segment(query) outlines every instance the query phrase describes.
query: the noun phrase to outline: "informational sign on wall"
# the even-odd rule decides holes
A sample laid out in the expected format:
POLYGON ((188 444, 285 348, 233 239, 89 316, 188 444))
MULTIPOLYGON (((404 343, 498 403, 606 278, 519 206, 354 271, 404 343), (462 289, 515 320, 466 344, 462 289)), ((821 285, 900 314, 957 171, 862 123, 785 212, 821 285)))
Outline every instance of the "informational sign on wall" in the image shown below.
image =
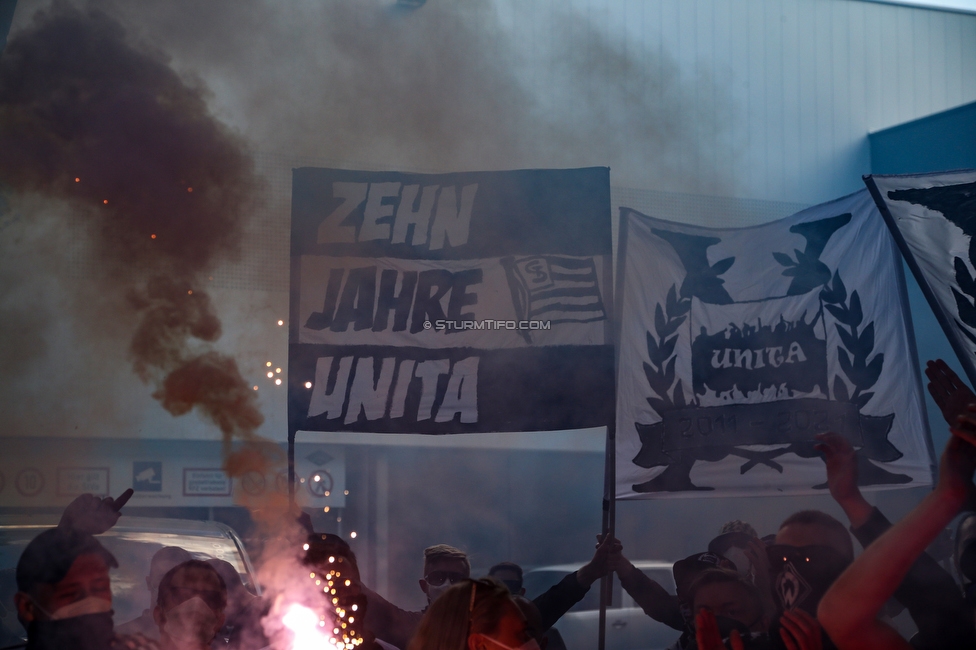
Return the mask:
MULTIPOLYGON (((175 446, 171 441, 63 439, 51 445, 38 446, 32 438, 6 438, 3 443, 6 454, 0 455, 0 496, 7 507, 63 507, 81 493, 89 493, 101 496, 117 496, 130 487, 135 491, 128 504, 133 507, 228 507, 238 505, 245 499, 264 496, 270 492, 288 494, 287 469, 283 464, 277 476, 251 472, 232 479, 222 470, 223 450, 221 442, 185 441, 175 446)), ((301 492, 300 503, 323 507, 344 507, 346 498, 345 452, 342 447, 317 443, 297 444, 296 483, 301 492)))

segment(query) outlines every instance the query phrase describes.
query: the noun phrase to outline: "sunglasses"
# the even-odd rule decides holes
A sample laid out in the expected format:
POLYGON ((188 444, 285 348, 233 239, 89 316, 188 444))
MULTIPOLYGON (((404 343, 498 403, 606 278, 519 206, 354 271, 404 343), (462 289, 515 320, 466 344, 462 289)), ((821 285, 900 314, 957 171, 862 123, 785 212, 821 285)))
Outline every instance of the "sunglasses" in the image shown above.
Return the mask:
POLYGON ((424 578, 429 585, 437 587, 441 586, 448 582, 452 585, 464 580, 467 576, 457 572, 435 570, 426 575, 424 578))
POLYGON ((767 554, 772 568, 779 569, 788 562, 792 561, 798 566, 809 563, 819 567, 838 567, 842 570, 849 562, 845 557, 832 547, 817 545, 813 545, 801 547, 795 547, 787 545, 772 545, 767 548, 767 554))

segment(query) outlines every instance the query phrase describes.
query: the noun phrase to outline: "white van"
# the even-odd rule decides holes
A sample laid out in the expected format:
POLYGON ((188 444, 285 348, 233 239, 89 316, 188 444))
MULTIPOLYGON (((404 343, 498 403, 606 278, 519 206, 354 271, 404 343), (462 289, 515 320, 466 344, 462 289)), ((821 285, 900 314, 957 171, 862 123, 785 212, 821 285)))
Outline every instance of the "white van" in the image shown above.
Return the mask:
MULTIPOLYGON (((612 605, 607 609, 606 630, 606 650, 663 650, 674 643, 681 633, 648 617, 621 588, 620 581, 614 576, 612 605)), ((587 595, 556 623, 553 627, 559 631, 568 650, 597 650, 600 588, 598 582, 592 586, 587 595)), ((527 597, 533 599, 585 563, 537 567, 525 572, 523 582, 527 597)), ((633 561, 634 565, 674 595, 675 589, 671 562, 657 561, 633 561)))
MULTIPOLYGON (((149 596, 145 581, 152 555, 163 546, 177 546, 186 550, 196 559, 216 558, 229 562, 238 572, 246 588, 254 594, 260 593, 254 578, 254 570, 243 544, 234 530, 219 522, 140 517, 124 515, 113 528, 96 537, 119 561, 119 568, 111 571, 115 625, 135 619, 149 606, 149 596)), ((17 620, 12 598, 16 591, 15 568, 24 547, 39 533, 57 525, 57 517, 0 516, 0 646, 10 639, 26 638, 26 633, 17 620)))

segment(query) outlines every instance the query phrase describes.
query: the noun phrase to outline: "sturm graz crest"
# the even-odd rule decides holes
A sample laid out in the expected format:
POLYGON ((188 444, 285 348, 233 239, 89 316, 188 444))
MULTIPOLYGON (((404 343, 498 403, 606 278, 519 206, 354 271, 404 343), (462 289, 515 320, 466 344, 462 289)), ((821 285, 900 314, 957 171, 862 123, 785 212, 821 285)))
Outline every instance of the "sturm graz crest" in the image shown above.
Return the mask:
POLYGON ((653 233, 672 245, 687 273, 680 288, 672 285, 663 304, 655 306, 654 331, 647 331, 647 360, 643 366, 651 394, 646 399, 662 420, 653 424, 635 423, 643 447, 632 462, 644 468, 665 466, 663 473, 632 488, 639 493, 714 489, 693 484, 690 474, 696 461, 716 462, 731 456, 742 457, 741 474, 761 465, 783 472, 776 458, 789 452, 808 459, 818 455, 812 435, 831 429, 848 438, 858 451, 859 477, 861 485, 910 482, 910 477, 885 471, 867 460, 890 462, 903 455, 887 439, 895 415, 871 416, 859 412, 870 400, 884 364, 884 355, 874 352, 874 322, 865 323, 858 291, 848 292, 840 276, 819 259, 832 235, 851 221, 850 212, 829 218, 795 225, 789 230, 807 240, 804 251, 771 254, 792 280, 785 296, 737 304, 725 288, 722 276, 735 264, 734 256, 709 264, 706 250, 722 240, 655 229, 653 233), (833 325, 842 343, 836 351, 841 373, 829 376, 826 329, 833 325), (691 358, 680 362, 689 366, 691 386, 686 386, 678 369, 677 342, 686 331, 690 341, 691 358))
POLYGON ((791 611, 803 603, 812 592, 812 588, 800 572, 796 569, 791 561, 787 561, 781 571, 777 574, 774 588, 784 610, 791 611))

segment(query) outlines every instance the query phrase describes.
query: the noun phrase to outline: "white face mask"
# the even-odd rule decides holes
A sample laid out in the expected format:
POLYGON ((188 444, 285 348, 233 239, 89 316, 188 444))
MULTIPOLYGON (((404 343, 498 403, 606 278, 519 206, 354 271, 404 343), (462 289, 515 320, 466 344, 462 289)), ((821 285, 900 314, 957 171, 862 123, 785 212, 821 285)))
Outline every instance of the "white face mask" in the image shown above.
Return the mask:
POLYGON ((449 581, 445 581, 442 585, 438 586, 428 585, 427 592, 428 602, 432 603, 441 595, 454 585, 449 581))
POLYGON ((723 553, 724 557, 728 559, 734 563, 740 576, 752 581, 753 577, 753 571, 751 561, 743 549, 733 546, 723 553))
POLYGON ((531 639, 516 648, 513 648, 502 643, 485 635, 481 635, 489 642, 505 650, 540 650, 540 647, 535 639, 531 639))
POLYGON ((162 633, 174 640, 185 643, 201 643, 205 645, 210 643, 218 631, 217 616, 201 597, 195 596, 165 612, 165 621, 161 629, 162 633))
POLYGON ((53 621, 67 619, 90 614, 106 613, 112 610, 112 606, 111 602, 103 598, 93 596, 89 596, 85 598, 61 607, 53 612, 48 612, 35 602, 35 605, 53 621))

